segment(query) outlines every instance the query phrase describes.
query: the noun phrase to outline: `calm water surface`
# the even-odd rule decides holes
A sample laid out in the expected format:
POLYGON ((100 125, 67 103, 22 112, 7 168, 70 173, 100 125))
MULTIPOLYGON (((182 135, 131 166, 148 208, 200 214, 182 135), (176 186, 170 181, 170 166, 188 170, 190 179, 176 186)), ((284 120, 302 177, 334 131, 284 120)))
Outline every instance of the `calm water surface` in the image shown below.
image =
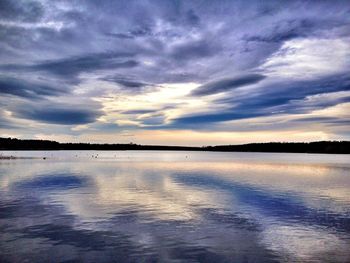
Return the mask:
POLYGON ((350 262, 350 156, 342 155, 188 152, 111 151, 53 151, 49 152, 4 152, 0 154, 26 157, 42 157, 34 159, 0 160, 0 262, 296 262, 350 262))

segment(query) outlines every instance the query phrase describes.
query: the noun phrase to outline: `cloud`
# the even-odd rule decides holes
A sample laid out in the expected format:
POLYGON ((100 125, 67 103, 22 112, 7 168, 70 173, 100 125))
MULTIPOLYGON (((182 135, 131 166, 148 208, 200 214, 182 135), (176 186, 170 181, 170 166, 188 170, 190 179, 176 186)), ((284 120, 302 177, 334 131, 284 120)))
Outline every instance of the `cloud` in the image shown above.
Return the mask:
POLYGON ((0 16, 2 20, 13 21, 31 22, 35 22, 41 19, 43 15, 44 11, 43 7, 40 2, 36 1, 29 1, 31 0, 26 1, 20 0, 16 1, 10 0, 0 0, 0 16))
POLYGON ((17 105, 13 112, 15 117, 30 120, 46 123, 58 124, 65 125, 75 125, 86 124, 91 123, 97 121, 95 120, 103 114, 95 105, 95 110, 92 106, 88 107, 80 105, 62 104, 50 104, 46 103, 39 105, 32 105, 28 104, 24 105, 17 105))
POLYGON ((137 110, 132 110, 122 111, 123 114, 144 114, 156 112, 158 110, 148 109, 141 109, 137 110))
POLYGON ((186 116, 174 119, 174 122, 169 126, 179 127, 183 125, 188 128, 193 126, 194 125, 209 123, 223 122, 226 121, 243 119, 262 116, 267 115, 267 114, 256 112, 249 113, 231 110, 229 111, 224 111, 216 113, 199 114, 190 116, 186 116))
POLYGON ((62 87, 57 87, 41 82, 36 81, 36 82, 32 81, 22 80, 22 79, 4 76, 0 76, 0 94, 11 95, 31 99, 37 99, 41 97, 50 96, 58 96, 69 93, 66 86, 62 85, 62 87))
POLYGON ((260 66, 260 69, 266 74, 272 77, 283 77, 287 79, 293 79, 297 78, 302 79, 313 79, 329 75, 333 75, 341 72, 345 72, 344 69, 350 66, 350 46, 348 38, 325 39, 310 38, 306 39, 297 39, 285 42, 279 50, 277 51, 260 66))
POLYGON ((37 71, 42 72, 46 72, 60 77, 67 78, 75 79, 81 73, 91 72, 101 70, 107 69, 126 68, 131 68, 137 66, 138 62, 134 60, 128 59, 124 59, 133 56, 133 54, 126 52, 106 52, 104 53, 92 54, 81 56, 55 60, 44 61, 36 64, 30 65, 20 65, 14 64, 4 65, 0 66, 0 69, 10 71, 16 71, 33 72, 37 71))
POLYGON ((293 120, 293 121, 297 122, 301 122, 314 123, 320 124, 320 123, 333 125, 340 126, 344 126, 350 125, 350 119, 345 119, 334 117, 304 117, 293 120))
POLYGON ((288 83, 285 82, 267 83, 247 93, 239 94, 229 94, 225 97, 213 101, 218 105, 222 105, 227 106, 215 112, 210 112, 188 115, 175 118, 170 126, 180 127, 183 125, 194 127, 199 124, 212 123, 251 118, 281 114, 301 114, 310 112, 317 109, 333 106, 350 100, 349 96, 341 93, 337 97, 331 94, 335 92, 350 91, 350 77, 346 74, 341 74, 310 81, 296 81, 288 83))
POLYGON ((191 94, 195 96, 203 96, 210 95, 223 92, 240 87, 257 83, 263 80, 266 76, 258 74, 247 74, 238 77, 230 78, 223 79, 211 82, 201 86, 194 90, 193 90, 191 94))
POLYGON ((131 35, 123 33, 106 33, 106 36, 109 36, 122 39, 132 39, 135 38, 131 35))
POLYGON ((116 75, 118 76, 107 76, 100 79, 102 80, 115 83, 116 83, 126 88, 137 88, 135 89, 142 88, 148 86, 152 86, 152 84, 147 83, 129 78, 123 77, 124 76, 120 76, 116 75))
POLYGON ((20 128, 20 126, 19 126, 11 120, 9 119, 9 115, 8 117, 3 111, 0 111, 0 129, 13 129, 20 128))
POLYGON ((213 43, 206 40, 196 40, 198 41, 188 42, 182 43, 175 46, 173 48, 171 52, 171 56, 176 60, 174 61, 181 60, 186 60, 198 58, 203 58, 215 55, 219 50, 220 48, 218 45, 213 43))
POLYGON ((312 19, 308 17, 299 19, 293 17, 293 18, 280 21, 279 23, 275 23, 270 27, 256 35, 251 35, 245 39, 248 41, 258 42, 277 43, 281 43, 297 38, 312 37, 316 36, 322 32, 320 31, 326 30, 329 28, 340 26, 345 24, 343 20, 335 18, 331 19, 313 18, 312 19))
POLYGON ((143 117, 139 117, 138 120, 142 122, 143 125, 147 125, 154 126, 162 125, 165 121, 165 116, 163 114, 157 113, 152 115, 143 117))
POLYGON ((256 105, 267 106, 275 106, 287 103, 288 101, 304 99, 305 98, 312 95, 329 93, 334 92, 346 91, 350 90, 350 77, 346 74, 337 74, 333 75, 311 80, 280 80, 272 82, 268 82, 263 85, 261 85, 252 92, 241 95, 238 94, 234 97, 228 97, 216 100, 217 103, 234 104, 240 103, 249 107, 256 105))
POLYGON ((104 53, 88 55, 79 57, 75 57, 54 61, 56 60, 44 62, 33 66, 32 68, 34 69, 47 71, 51 73, 63 76, 68 76, 75 75, 79 74, 83 72, 87 72, 97 70, 119 68, 128 68, 137 66, 137 62, 133 60, 121 60, 121 58, 129 57, 133 55, 129 53, 124 53, 114 52, 110 53, 104 53))

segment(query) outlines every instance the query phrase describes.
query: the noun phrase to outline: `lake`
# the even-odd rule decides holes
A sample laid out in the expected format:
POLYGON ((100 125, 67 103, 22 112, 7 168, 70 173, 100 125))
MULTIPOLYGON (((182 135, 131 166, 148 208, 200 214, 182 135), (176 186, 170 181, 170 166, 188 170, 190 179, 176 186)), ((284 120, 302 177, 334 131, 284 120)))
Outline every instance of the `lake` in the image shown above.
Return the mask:
POLYGON ((0 155, 35 158, 0 160, 0 262, 296 262, 350 262, 350 155, 295 154, 281 153, 238 153, 150 151, 3 151, 0 155))

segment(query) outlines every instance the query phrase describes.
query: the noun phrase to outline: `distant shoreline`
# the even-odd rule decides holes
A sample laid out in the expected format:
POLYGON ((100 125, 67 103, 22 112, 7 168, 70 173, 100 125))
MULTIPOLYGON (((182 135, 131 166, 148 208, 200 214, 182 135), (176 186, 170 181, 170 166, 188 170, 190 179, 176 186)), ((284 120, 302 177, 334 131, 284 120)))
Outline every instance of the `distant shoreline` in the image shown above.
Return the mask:
POLYGON ((0 151, 36 151, 65 150, 78 150, 82 151, 87 150, 126 151, 124 150, 157 151, 201 151, 224 152, 251 152, 274 153, 313 153, 336 154, 350 154, 350 141, 329 141, 307 142, 280 142, 254 143, 238 145, 229 145, 207 146, 200 147, 180 146, 143 145, 133 144, 101 144, 79 143, 60 143, 55 141, 43 140, 23 140, 12 138, 0 138, 0 151))

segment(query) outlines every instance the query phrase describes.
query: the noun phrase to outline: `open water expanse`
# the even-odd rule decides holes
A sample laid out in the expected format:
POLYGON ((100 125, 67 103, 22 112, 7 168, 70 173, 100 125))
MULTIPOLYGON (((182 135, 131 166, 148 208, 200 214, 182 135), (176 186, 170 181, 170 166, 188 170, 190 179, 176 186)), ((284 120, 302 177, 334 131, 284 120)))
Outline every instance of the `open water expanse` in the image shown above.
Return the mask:
POLYGON ((0 155, 37 158, 6 159, 0 160, 0 262, 212 262, 350 262, 350 155, 295 154, 281 153, 229 153, 207 152, 135 151, 2 151, 0 155))

